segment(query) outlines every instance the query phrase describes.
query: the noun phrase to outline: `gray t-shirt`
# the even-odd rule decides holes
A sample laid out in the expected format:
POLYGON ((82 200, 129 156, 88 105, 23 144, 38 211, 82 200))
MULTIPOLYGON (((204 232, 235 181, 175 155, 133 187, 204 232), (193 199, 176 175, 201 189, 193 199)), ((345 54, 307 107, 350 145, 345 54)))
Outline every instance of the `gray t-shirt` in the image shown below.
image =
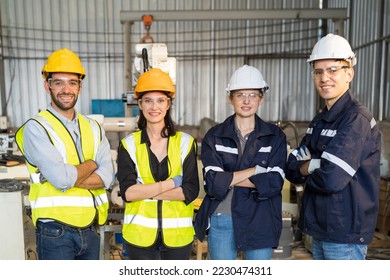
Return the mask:
MULTIPOLYGON (((219 213, 231 216, 231 203, 233 195, 234 189, 235 188, 231 188, 228 194, 224 200, 220 203, 214 213, 219 213)), ((245 145, 250 134, 249 132, 248 134, 244 136, 243 137, 235 122, 235 131, 240 141, 241 149, 238 149, 239 155, 240 156, 242 155, 245 148, 245 145)))

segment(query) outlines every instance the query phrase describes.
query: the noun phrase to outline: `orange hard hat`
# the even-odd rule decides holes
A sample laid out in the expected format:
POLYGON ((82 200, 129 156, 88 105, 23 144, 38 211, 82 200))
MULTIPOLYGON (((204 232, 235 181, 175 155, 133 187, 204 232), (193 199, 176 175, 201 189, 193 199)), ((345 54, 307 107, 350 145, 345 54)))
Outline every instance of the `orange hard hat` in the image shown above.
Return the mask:
POLYGON ((144 92, 155 91, 170 92, 172 100, 175 95, 175 88, 173 84, 172 80, 169 75, 165 72, 158 68, 153 68, 143 73, 139 78, 137 84, 135 88, 135 92, 134 97, 138 100, 140 93, 144 92))

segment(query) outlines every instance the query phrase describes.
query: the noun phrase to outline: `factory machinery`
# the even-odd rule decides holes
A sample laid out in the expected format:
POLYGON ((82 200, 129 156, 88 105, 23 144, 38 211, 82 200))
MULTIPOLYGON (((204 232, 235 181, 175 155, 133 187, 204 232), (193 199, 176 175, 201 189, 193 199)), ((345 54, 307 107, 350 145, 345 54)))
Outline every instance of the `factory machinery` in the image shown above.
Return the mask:
POLYGON ((0 233, 0 260, 12 260, 37 259, 35 248, 35 230, 30 215, 31 211, 28 199, 29 185, 29 175, 26 167, 24 164, 24 157, 18 154, 16 145, 14 141, 14 135, 13 131, 8 129, 7 121, 6 117, 1 117, 0 140, 0 223, 2 226, 0 233))

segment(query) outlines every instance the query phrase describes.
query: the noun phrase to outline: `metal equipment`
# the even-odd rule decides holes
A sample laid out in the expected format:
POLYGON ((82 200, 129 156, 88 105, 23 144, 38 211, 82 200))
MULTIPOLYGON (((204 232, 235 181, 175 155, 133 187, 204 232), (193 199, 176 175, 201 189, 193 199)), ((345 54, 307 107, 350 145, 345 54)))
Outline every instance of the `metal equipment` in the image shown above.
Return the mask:
POLYGON ((16 151, 17 147, 16 148, 15 138, 14 134, 9 132, 8 127, 8 121, 6 116, 0 116, 0 154, 6 154, 12 151, 16 151))
POLYGON ((0 154, 6 153, 13 150, 14 136, 15 135, 10 135, 6 133, 1 133, 0 136, 0 154))
MULTIPOLYGON (((132 74, 133 79, 132 84, 136 85, 139 77, 145 72, 152 68, 158 68, 167 73, 168 73, 174 85, 176 84, 176 58, 172 57, 168 57, 168 53, 166 44, 162 43, 153 43, 147 44, 141 43, 135 45, 135 54, 133 67, 132 74)), ((128 107, 134 107, 138 105, 135 99, 133 90, 130 90, 122 95, 122 100, 126 103, 128 107)))
POLYGON ((140 43, 135 45, 135 56, 133 61, 132 74, 132 80, 131 82, 132 88, 122 95, 122 101, 126 103, 128 108, 135 107, 137 106, 137 102, 134 97, 133 89, 137 82, 140 75, 152 68, 158 68, 167 73, 168 73, 174 85, 176 85, 176 58, 172 57, 168 57, 167 46, 163 43, 154 43, 154 39, 150 36, 149 31, 153 21, 153 16, 149 15, 143 15, 142 18, 146 31, 146 35, 141 38, 140 43))
POLYGON ((0 222, 3 226, 0 232, 0 260, 13 260, 38 259, 35 250, 35 228, 29 216, 29 210, 30 212, 28 197, 28 183, 20 180, 12 179, 0 179, 0 222))
POLYGON ((142 18, 145 28, 146 32, 147 32, 145 36, 141 38, 140 42, 143 43, 154 43, 154 41, 152 37, 150 36, 149 31, 153 21, 153 16, 149 15, 143 15, 142 18))

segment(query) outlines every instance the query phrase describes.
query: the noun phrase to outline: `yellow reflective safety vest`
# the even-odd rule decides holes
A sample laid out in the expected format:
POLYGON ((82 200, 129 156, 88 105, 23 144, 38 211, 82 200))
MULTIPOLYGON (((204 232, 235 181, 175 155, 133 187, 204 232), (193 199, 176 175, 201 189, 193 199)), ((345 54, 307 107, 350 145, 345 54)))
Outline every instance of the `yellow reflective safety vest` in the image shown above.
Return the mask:
MULTIPOLYGON (((40 172, 37 167, 26 161, 27 167, 30 174, 30 189, 29 196, 32 212, 32 219, 35 226, 38 219, 52 219, 71 226, 83 228, 89 226, 97 218, 99 224, 103 225, 106 221, 108 217, 108 209, 109 205, 106 189, 90 190, 74 187, 64 192, 55 188, 52 184, 47 181, 42 183, 40 180, 40 172)), ((44 128, 51 141, 62 157, 65 163, 78 166, 81 162, 77 150, 76 145, 67 129, 50 111, 46 110, 39 113, 36 117, 29 121, 35 120, 44 128)), ((80 114, 77 117, 80 129, 82 150, 85 161, 90 160, 94 160, 97 152, 98 146, 102 139, 100 126, 94 121, 88 119, 80 114)), ((16 143, 24 156, 23 136, 25 123, 18 130, 15 135, 16 143)))
MULTIPOLYGON (((192 242, 194 237, 193 218, 194 211, 193 202, 187 205, 182 201, 176 201, 145 199, 145 200, 129 202, 125 204, 125 213, 122 233, 125 240, 131 244, 142 247, 148 247, 154 244, 157 238, 159 224, 161 224, 162 236, 165 245, 171 247, 181 247, 187 245, 192 242), (159 212, 159 202, 161 205, 161 211, 159 212)), ((146 143, 141 143, 141 135, 142 131, 138 131, 129 135, 122 140, 122 144, 129 154, 135 165, 138 176, 137 181, 143 184, 155 183, 150 167, 149 151, 146 143)), ((194 144, 194 137, 182 132, 178 132, 173 136, 169 137, 168 149, 169 167, 169 179, 182 174, 182 166, 184 161, 194 144)))

